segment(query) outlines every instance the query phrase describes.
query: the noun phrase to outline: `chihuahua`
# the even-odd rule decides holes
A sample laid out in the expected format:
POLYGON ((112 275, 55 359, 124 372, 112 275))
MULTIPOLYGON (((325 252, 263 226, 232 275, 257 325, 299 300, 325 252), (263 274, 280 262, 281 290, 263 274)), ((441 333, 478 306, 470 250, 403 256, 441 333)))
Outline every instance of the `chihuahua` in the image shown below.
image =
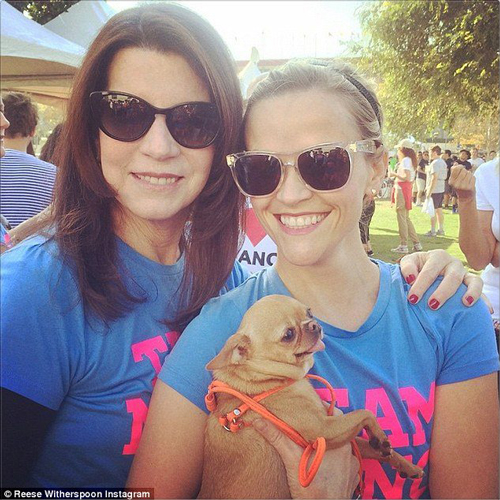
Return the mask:
MULTIPOLYGON (((393 450, 386 435, 371 412, 367 410, 357 410, 344 415, 328 416, 325 406, 305 376, 314 364, 313 353, 324 349, 322 328, 313 318, 309 309, 293 298, 280 295, 271 295, 258 300, 246 313, 237 332, 229 338, 220 353, 207 364, 206 368, 213 372, 214 378, 249 396, 254 396, 284 384, 291 379, 297 381, 260 401, 268 410, 295 429, 310 443, 322 435, 326 440, 327 448, 339 447, 355 439, 363 457, 388 462, 404 476, 415 478, 423 476, 423 469, 412 464, 393 450), (370 440, 355 437, 364 429, 368 432, 370 440)), ((291 498, 285 468, 277 452, 250 424, 257 418, 263 418, 251 410, 244 415, 245 427, 235 433, 229 432, 219 423, 218 415, 227 414, 242 404, 234 395, 219 393, 217 397, 217 410, 209 415, 205 436, 203 475, 199 498, 291 498)))

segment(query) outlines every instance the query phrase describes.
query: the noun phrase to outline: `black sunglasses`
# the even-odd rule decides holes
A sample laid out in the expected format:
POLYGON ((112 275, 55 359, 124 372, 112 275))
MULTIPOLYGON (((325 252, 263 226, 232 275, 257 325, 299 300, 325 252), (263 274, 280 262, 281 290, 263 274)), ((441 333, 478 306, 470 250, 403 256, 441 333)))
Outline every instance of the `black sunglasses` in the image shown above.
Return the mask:
POLYGON ((95 91, 90 94, 90 104, 93 115, 98 122, 99 127, 105 134, 114 139, 124 142, 131 142, 137 140, 146 134, 152 125, 157 114, 165 115, 167 128, 172 136, 181 146, 192 149, 205 148, 214 142, 220 130, 220 121, 218 112, 215 104, 207 102, 191 102, 179 104, 170 108, 157 108, 139 97, 122 92, 114 91, 95 91))
POLYGON ((231 169, 234 180, 242 193, 247 196, 254 197, 260 197, 269 196, 279 189, 284 179, 284 166, 293 166, 306 186, 315 191, 335 191, 346 185, 350 178, 352 161, 350 151, 374 154, 380 142, 373 140, 365 140, 350 144, 328 143, 310 147, 297 153, 280 153, 257 151, 251 151, 231 154, 226 157, 227 163, 231 169), (295 162, 283 162, 278 156, 293 156, 297 157, 295 162))

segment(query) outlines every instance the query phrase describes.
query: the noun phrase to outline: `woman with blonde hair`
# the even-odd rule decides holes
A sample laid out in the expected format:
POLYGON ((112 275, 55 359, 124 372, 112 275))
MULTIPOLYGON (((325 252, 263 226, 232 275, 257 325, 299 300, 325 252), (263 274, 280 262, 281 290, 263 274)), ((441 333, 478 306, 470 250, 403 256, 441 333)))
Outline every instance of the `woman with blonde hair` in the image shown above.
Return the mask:
MULTIPOLYGON (((315 353, 314 373, 328 379, 338 394, 337 402, 344 412, 367 408, 375 413, 396 451, 426 470, 424 478, 414 481, 400 476, 388 465, 365 459, 365 498, 498 498, 498 409, 496 375, 499 365, 491 322, 485 303, 465 309, 457 294, 439 310, 429 310, 425 303, 433 302, 428 292, 416 306, 407 296, 408 285, 396 265, 370 259, 362 246, 358 224, 365 199, 381 183, 387 164, 387 150, 383 143, 383 114, 377 98, 366 80, 345 63, 293 62, 274 70, 254 90, 246 108, 243 132, 238 152, 228 156, 228 165, 241 192, 250 198, 259 221, 278 246, 276 264, 250 277, 234 290, 209 302, 184 332, 159 375, 144 432, 128 482, 129 487, 153 486, 158 498, 187 498, 196 495, 202 478, 204 429, 207 417, 204 399, 212 375, 204 368, 237 329, 245 313, 259 298, 274 294, 291 296, 308 306, 323 328, 325 349, 315 353)), ((299 466, 300 451, 291 462, 276 454, 288 471, 292 498, 352 498, 353 484, 338 485, 334 492, 324 488, 347 470, 333 472, 318 484, 304 489, 292 488, 299 466)), ((245 372, 246 354, 254 350, 251 342, 247 349, 237 344, 231 364, 235 374, 245 372)), ((292 342, 296 356, 301 356, 299 330, 286 327, 279 342, 292 342)), ((245 475, 245 449, 237 459, 245 475)), ((248 426, 243 432, 252 432, 257 443, 263 438, 248 426)), ((276 445, 281 440, 275 436, 270 441, 276 445)))
POLYGON ((412 209, 412 188, 415 176, 417 165, 417 158, 413 147, 413 143, 407 139, 403 139, 397 146, 397 154, 399 162, 398 169, 394 172, 389 172, 389 176, 395 178, 394 195, 395 200, 400 243, 396 248, 390 250, 395 253, 406 254, 409 252, 408 243, 408 239, 411 239, 414 251, 422 251, 422 246, 408 212, 412 209))

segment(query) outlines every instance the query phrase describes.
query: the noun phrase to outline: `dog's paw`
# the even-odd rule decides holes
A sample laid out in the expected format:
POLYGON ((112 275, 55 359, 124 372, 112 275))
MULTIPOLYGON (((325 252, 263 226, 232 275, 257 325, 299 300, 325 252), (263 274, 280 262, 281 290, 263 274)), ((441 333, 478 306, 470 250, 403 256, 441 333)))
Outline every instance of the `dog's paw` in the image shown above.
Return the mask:
POLYGON ((411 479, 417 479, 421 478, 425 475, 423 470, 420 470, 420 471, 410 476, 405 472, 401 471, 398 472, 398 473, 401 477, 406 479, 407 478, 409 477, 411 479))
POLYGON ((385 440, 381 442, 381 452, 382 456, 387 457, 388 457, 392 455, 392 447, 390 442, 388 441, 390 440, 385 440))
POLYGON ((375 436, 372 436, 369 441, 370 446, 374 449, 378 451, 384 457, 388 457, 392 455, 392 447, 389 440, 385 438, 381 440, 375 436))
POLYGON ((425 473, 423 469, 417 465, 413 464, 395 451, 393 455, 389 461, 391 466, 397 470, 399 475, 403 478, 418 479, 423 477, 425 473))

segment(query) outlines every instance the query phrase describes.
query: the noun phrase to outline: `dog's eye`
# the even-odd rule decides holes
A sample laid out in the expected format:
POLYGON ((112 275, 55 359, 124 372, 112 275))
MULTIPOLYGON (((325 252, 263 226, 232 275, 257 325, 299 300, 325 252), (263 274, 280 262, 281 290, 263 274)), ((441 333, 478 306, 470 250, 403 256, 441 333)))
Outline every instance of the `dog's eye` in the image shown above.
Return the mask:
POLYGON ((294 328, 290 328, 288 329, 287 329, 283 337, 282 336, 282 341, 287 342, 289 342, 293 340, 295 336, 295 332, 294 328))
POLYGON ((311 309, 307 309, 307 317, 311 319, 313 319, 313 315, 312 314, 311 309))

